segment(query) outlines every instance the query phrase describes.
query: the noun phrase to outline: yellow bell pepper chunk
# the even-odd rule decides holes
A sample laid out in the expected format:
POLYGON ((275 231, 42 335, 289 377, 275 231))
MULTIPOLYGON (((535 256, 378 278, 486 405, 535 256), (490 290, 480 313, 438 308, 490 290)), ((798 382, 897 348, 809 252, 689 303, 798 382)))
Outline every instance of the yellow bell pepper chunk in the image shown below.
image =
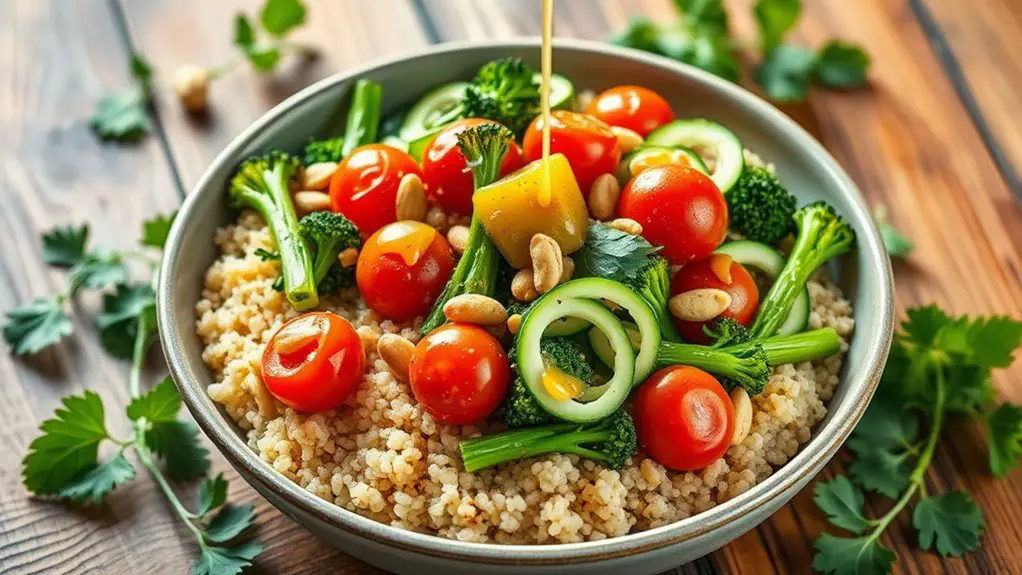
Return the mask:
POLYGON ((588 224, 588 210, 583 196, 567 160, 561 153, 549 156, 550 190, 550 203, 544 206, 540 204, 539 194, 543 179, 542 160, 534 161, 516 172, 490 185, 476 191, 473 196, 474 213, 480 220, 488 235, 508 262, 515 268, 525 268, 531 265, 529 250, 531 238, 537 233, 546 234, 556 241, 564 254, 572 253, 582 246, 588 224))

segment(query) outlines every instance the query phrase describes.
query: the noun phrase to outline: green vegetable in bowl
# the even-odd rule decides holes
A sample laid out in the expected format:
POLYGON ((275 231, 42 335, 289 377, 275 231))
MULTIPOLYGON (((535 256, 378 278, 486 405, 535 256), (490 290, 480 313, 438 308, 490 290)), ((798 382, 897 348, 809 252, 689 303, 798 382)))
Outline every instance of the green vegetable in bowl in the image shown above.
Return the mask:
MULTIPOLYGON (((509 128, 516 134, 522 134, 535 117, 540 113, 540 93, 535 71, 518 58, 504 58, 489 62, 479 69, 475 78, 464 90, 463 98, 460 104, 446 111, 441 117, 432 119, 429 125, 434 128, 462 118, 484 118, 496 121, 509 128)), ((424 133, 429 130, 424 126, 409 126, 417 129, 411 133, 424 133)))
POLYGON ((344 134, 329 138, 311 141, 306 145, 303 155, 303 162, 307 165, 322 162, 338 162, 360 146, 376 142, 380 126, 382 103, 382 88, 380 84, 369 80, 360 80, 355 84, 346 122, 344 134))
POLYGON ((648 258, 648 263, 634 275, 621 281, 645 300, 653 310, 663 339, 669 341, 680 341, 681 338, 667 308, 667 302, 670 296, 670 278, 667 260, 658 256, 648 258))
POLYGON ((338 256, 344 249, 361 247, 361 235, 356 226, 344 216, 333 212, 322 211, 311 213, 303 217, 299 223, 301 233, 313 254, 313 270, 318 292, 325 293, 334 291, 346 283, 340 278, 351 275, 349 271, 339 265, 338 256))
MULTIPOLYGON (((544 337, 539 344, 542 356, 568 375, 577 379, 587 386, 593 383, 594 373, 580 345, 570 339, 562 337, 544 337)), ((509 428, 517 428, 554 422, 556 418, 543 409, 520 375, 513 381, 506 403, 505 422, 509 428)), ((516 358, 516 353, 512 351, 508 357, 516 358)))
POLYGON ((735 185, 726 196, 730 224, 732 229, 742 234, 746 239, 772 245, 789 235, 793 228, 793 218, 796 208, 796 200, 783 186, 777 178, 764 168, 752 167, 746 169, 735 185))

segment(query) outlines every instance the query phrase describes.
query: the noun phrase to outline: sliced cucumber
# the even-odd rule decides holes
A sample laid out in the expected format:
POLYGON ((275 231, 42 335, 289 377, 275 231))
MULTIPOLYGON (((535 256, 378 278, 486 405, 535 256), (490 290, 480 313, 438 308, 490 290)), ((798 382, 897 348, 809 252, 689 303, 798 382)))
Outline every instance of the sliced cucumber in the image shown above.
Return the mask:
POLYGON ((722 193, 726 193, 734 186, 744 169, 743 145, 734 133, 719 123, 704 119, 687 119, 674 121, 655 130, 647 137, 646 143, 651 145, 675 147, 682 146, 698 150, 699 148, 711 150, 716 159, 714 168, 710 176, 722 193))
POLYGON ((583 319, 575 317, 564 317, 551 323, 544 332, 544 336, 548 336, 559 337, 576 335, 586 330, 591 324, 587 321, 583 319))
MULTIPOLYGON (((571 109, 574 102, 575 92, 573 84, 564 76, 557 74, 551 74, 550 97, 550 105, 552 109, 571 109)), ((542 80, 542 73, 536 73, 533 77, 534 84, 541 84, 542 80)))
MULTIPOLYGON (((716 249, 714 252, 728 255, 741 265, 758 270, 772 280, 776 278, 783 268, 786 260, 775 250, 766 244, 749 240, 739 240, 726 243, 716 249)), ((777 335, 791 335, 802 332, 807 328, 811 307, 811 303, 808 290, 805 287, 794 303, 791 311, 779 330, 777 335)))
POLYGON ((436 126, 438 121, 461 104, 465 91, 469 84, 465 82, 454 82, 439 87, 431 91, 421 98, 407 113, 399 133, 400 138, 405 141, 412 142, 436 126))
POLYGON ((646 160, 651 156, 670 155, 667 163, 688 165, 706 175, 711 175, 705 164, 697 153, 690 149, 682 146, 675 147, 657 146, 647 146, 643 145, 640 149, 627 155, 621 162, 617 176, 620 181, 626 182, 632 178, 636 171, 633 167, 635 163, 646 160))
MULTIPOLYGON (((601 362, 610 369, 614 369, 614 351, 607 336, 600 330, 596 328, 592 328, 587 333, 587 338, 594 353, 601 362)), ((625 331, 628 336, 634 351, 639 351, 641 344, 641 336, 638 326, 630 322, 622 321, 622 325, 625 331)))
POLYGON ((436 134, 445 128, 448 124, 444 124, 432 128, 424 132, 416 138, 409 141, 407 151, 417 162, 421 163, 424 153, 436 134))
POLYGON ((517 357, 520 374, 541 407, 553 416, 566 421, 583 423, 599 420, 609 415, 626 400, 634 379, 635 355, 627 335, 617 317, 605 307, 592 300, 573 297, 549 297, 550 293, 530 308, 522 322, 517 338, 517 357), (561 317, 572 317, 582 319, 592 324, 605 333, 614 351, 614 361, 617 366, 610 381, 599 387, 603 390, 594 400, 585 403, 575 400, 563 400, 550 395, 543 383, 543 375, 546 368, 540 346, 540 342, 548 326, 561 317))
POLYGON ((533 304, 523 318, 522 325, 529 321, 533 312, 548 300, 576 298, 603 300, 604 308, 609 304, 627 312, 638 327, 641 338, 641 344, 635 360, 634 385, 638 385, 653 371, 661 339, 659 326, 655 315, 649 304, 629 288, 618 282, 604 278, 588 277, 568 281, 548 292, 533 304))

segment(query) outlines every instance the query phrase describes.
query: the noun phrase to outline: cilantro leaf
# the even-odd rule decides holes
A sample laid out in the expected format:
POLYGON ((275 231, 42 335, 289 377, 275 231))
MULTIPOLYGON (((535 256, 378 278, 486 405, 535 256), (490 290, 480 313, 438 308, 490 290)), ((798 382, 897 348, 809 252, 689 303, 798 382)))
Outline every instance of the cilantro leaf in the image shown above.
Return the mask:
POLYGON ((149 220, 143 221, 143 232, 141 242, 144 245, 162 249, 165 244, 173 222, 176 216, 176 210, 168 215, 160 214, 149 220))
POLYGON ((136 398, 127 406, 126 411, 129 418, 134 421, 144 417, 150 422, 156 424, 176 421, 182 402, 176 387, 172 379, 168 375, 157 385, 147 392, 136 398))
POLYGON ((136 141, 149 130, 149 122, 146 109, 146 99, 140 89, 134 88, 129 90, 112 93, 104 96, 99 100, 94 114, 90 120, 90 127, 101 140, 136 141))
POLYGON ((869 537, 847 538, 838 537, 825 533, 815 540, 814 546, 817 551, 812 566, 816 571, 838 575, 880 575, 889 573, 896 558, 895 554, 877 541, 869 537))
POLYGON ((807 98, 810 86, 810 77, 816 63, 816 55, 810 50, 804 47, 790 44, 784 44, 769 52, 755 72, 755 79, 764 89, 771 99, 781 102, 801 101, 807 98))
POLYGON ((1022 321, 1017 321, 1005 316, 992 316, 990 317, 980 317, 967 323, 967 333, 966 337, 969 354, 969 362, 985 368, 1005 368, 1012 364, 1014 351, 1022 345, 1022 321))
POLYGON ((675 7, 682 13, 682 20, 691 27, 706 32, 727 36, 729 29, 728 15, 722 0, 674 0, 675 7))
POLYGON ((23 461, 22 477, 26 489, 34 494, 55 495, 93 468, 97 462, 98 449, 101 442, 109 437, 105 424, 103 401, 95 392, 85 391, 83 395, 65 397, 62 401, 63 407, 55 410, 55 417, 45 421, 40 425, 41 435, 33 440, 23 461))
POLYGON ((864 496, 845 476, 837 476, 832 481, 817 483, 814 490, 814 500, 821 510, 827 514, 827 518, 832 524, 857 534, 861 533, 869 527, 871 523, 863 516, 864 496))
POLYGON ((863 49, 856 45, 835 40, 828 42, 820 49, 814 74, 817 81, 822 85, 832 89, 850 89, 864 85, 867 81, 866 73, 870 63, 870 57, 863 49))
POLYGON ((757 0, 753 8, 754 15, 759 28, 760 38, 760 46, 764 53, 768 53, 780 45, 784 37, 796 23, 801 15, 802 9, 801 0, 757 0))
POLYGON ((148 284, 138 284, 130 285, 121 283, 117 285, 113 293, 104 294, 102 311, 97 317, 96 323, 99 333, 100 342, 105 351, 120 359, 131 359, 134 352, 135 339, 142 325, 151 334, 156 330, 155 313, 155 293, 148 284))
POLYGON ((938 552, 945 556, 958 556, 964 553, 978 548, 980 535, 984 527, 983 513, 968 494, 960 491, 953 491, 939 495, 921 498, 915 507, 912 518, 914 527, 919 531, 919 544, 921 548, 928 550, 935 544, 938 552))
POLYGON ((306 8, 300 0, 267 0, 262 10, 260 19, 264 29, 270 34, 277 37, 281 37, 294 28, 303 25, 306 15, 306 8))
POLYGON ((217 474, 215 477, 206 479, 201 486, 198 497, 198 515, 200 518, 205 516, 211 511, 223 505, 226 501, 228 484, 222 474, 217 474))
POLYGON ((950 316, 934 304, 923 307, 910 308, 906 312, 907 318, 901 325, 904 335, 910 340, 923 347, 931 347, 936 341, 942 327, 951 322, 950 316))
POLYGON ((619 281, 634 277, 648 262, 648 257, 658 252, 661 248, 653 246, 641 236, 629 234, 600 223, 593 223, 588 226, 586 242, 575 257, 579 277, 588 276, 602 277, 619 281))
POLYGON ((220 510, 207 525, 205 529, 205 538, 216 543, 224 543, 238 536, 251 525, 254 515, 254 506, 250 504, 237 505, 226 504, 220 510))
POLYGON ((874 210, 874 219, 888 253, 893 258, 906 258, 914 249, 914 244, 912 240, 904 235, 889 223, 887 215, 888 211, 886 205, 882 204, 878 204, 874 210))
POLYGON ((907 453, 897 454, 884 450, 875 450, 858 455, 849 466, 849 472, 853 479, 865 489, 877 492, 888 497, 895 498, 908 486, 911 473, 907 459, 907 453))
POLYGON ((963 413, 970 416, 982 414, 986 406, 994 399, 996 392, 992 384, 990 370, 973 365, 956 363, 944 368, 946 384, 945 411, 963 413))
POLYGON ((609 37, 608 41, 616 45, 645 51, 661 55, 667 55, 660 48, 660 39, 661 33, 659 28, 647 19, 639 17, 634 17, 629 20, 627 27, 620 32, 609 37))
POLYGON ((253 66, 260 71, 268 71, 273 69, 280 60, 280 50, 274 46, 257 42, 254 31, 247 17, 243 14, 237 14, 235 22, 235 33, 234 42, 253 66))
POLYGON ((174 479, 185 480, 195 479, 203 476, 207 473, 210 466, 210 461, 208 451, 200 445, 197 426, 189 422, 179 421, 168 421, 152 424, 151 428, 145 432, 145 441, 152 451, 162 457, 165 465, 166 473, 174 479))
POLYGON ((127 271, 123 263, 121 253, 105 249, 98 249, 85 255, 83 259, 70 270, 68 280, 70 293, 75 294, 82 288, 101 289, 111 285, 124 282, 127 278, 127 271))
POLYGON ((42 242, 42 253, 43 259, 47 264, 60 267, 70 267, 80 262, 84 256, 89 232, 88 225, 77 226, 57 226, 41 236, 42 242))
POLYGON ((63 296, 37 298, 28 304, 6 311, 3 329, 3 338, 11 347, 12 354, 20 355, 33 354, 59 342, 63 338, 71 334, 73 330, 73 323, 63 309, 63 296))
POLYGON ((59 492, 60 496, 76 502, 90 502, 97 505, 101 503, 104 498, 119 485, 135 477, 135 469, 127 460, 121 452, 117 455, 102 463, 90 469, 85 475, 71 483, 64 486, 59 492))
POLYGON ((873 401, 854 429, 852 438, 848 442, 848 447, 859 454, 875 450, 894 450, 903 449, 915 444, 918 439, 918 420, 894 400, 884 395, 878 395, 873 401))
POLYGON ((151 88, 152 70, 151 66, 140 53, 135 52, 131 55, 129 68, 132 76, 144 93, 148 93, 151 88))
POLYGON ((986 419, 988 434, 990 470, 997 476, 1004 476, 1016 466, 1022 456, 1022 407, 1003 402, 999 407, 988 415, 986 419))
POLYGON ((251 561, 263 551, 263 545, 257 541, 250 541, 237 546, 227 547, 201 546, 201 555, 193 565, 192 570, 192 575, 236 575, 240 573, 247 567, 251 566, 251 561))

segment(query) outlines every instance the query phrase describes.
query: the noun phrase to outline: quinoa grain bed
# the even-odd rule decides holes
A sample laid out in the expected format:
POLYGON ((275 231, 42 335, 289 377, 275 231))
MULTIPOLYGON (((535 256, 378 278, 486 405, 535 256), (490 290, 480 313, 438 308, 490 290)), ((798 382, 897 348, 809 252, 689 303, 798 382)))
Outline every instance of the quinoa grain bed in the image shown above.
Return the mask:
MULTIPOLYGON (((203 359, 215 375, 207 393, 246 431, 248 443, 269 465, 310 492, 354 512, 397 527, 466 541, 508 543, 556 543, 603 539, 666 524, 705 510, 751 488, 794 455, 826 413, 826 404, 838 383, 840 364, 853 326, 852 309, 836 286, 825 280, 809 282, 812 305, 809 328, 833 327, 843 339, 842 353, 817 362, 776 367, 763 394, 752 398, 754 412, 751 432, 741 444, 730 448, 725 456, 699 472, 672 472, 638 452, 624 468, 614 472, 574 456, 550 455, 507 464, 470 474, 462 470, 458 449, 459 439, 500 430, 496 427, 439 425, 416 403, 407 384, 394 377, 376 351, 376 342, 383 333, 396 333, 417 342, 418 322, 399 325, 383 320, 365 306, 354 289, 322 300, 318 308, 339 314, 354 324, 368 356, 361 389, 338 410, 311 415, 295 413, 270 395, 260 381, 259 368, 263 347, 277 328, 297 314, 272 284, 279 272, 279 262, 262 261, 253 251, 274 248, 269 230, 257 214, 244 211, 236 224, 218 230, 215 240, 223 255, 208 269, 201 301, 196 305, 197 331, 204 344, 203 359)), ((437 224, 450 225, 455 221, 436 215, 437 224)))

